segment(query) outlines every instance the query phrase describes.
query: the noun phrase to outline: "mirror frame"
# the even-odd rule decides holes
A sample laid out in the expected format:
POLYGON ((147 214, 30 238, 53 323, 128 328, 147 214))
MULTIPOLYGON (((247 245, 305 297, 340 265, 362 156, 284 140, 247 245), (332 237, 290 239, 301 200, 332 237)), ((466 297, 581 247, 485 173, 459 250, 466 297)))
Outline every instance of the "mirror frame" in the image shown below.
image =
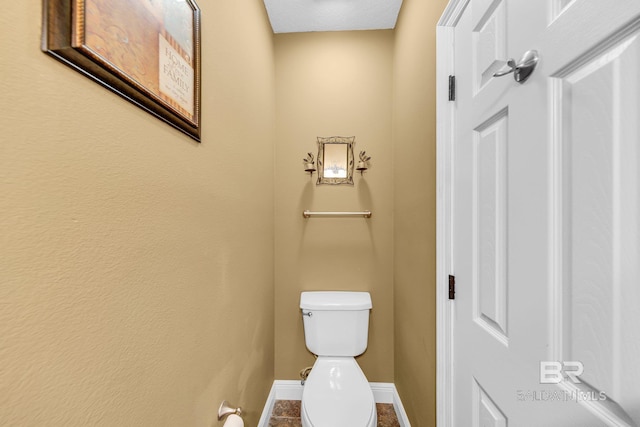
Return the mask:
POLYGON ((318 149, 318 154, 317 158, 318 166, 318 177, 316 185, 325 184, 337 185, 342 184, 353 185, 354 156, 353 147, 355 143, 355 136, 351 137, 343 137, 335 136, 333 137, 317 137, 318 149), (330 178, 324 176, 324 162, 325 144, 345 144, 347 149, 346 160, 346 164, 347 178, 330 178))

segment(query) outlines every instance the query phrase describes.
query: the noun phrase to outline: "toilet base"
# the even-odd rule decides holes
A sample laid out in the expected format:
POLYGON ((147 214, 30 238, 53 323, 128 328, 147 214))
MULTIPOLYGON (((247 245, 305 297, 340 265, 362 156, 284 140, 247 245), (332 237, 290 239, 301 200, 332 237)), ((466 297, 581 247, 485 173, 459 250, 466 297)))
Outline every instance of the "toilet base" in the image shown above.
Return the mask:
POLYGON ((340 357, 320 356, 316 361, 304 387, 301 408, 301 419, 303 427, 376 427, 377 421, 377 412, 372 390, 364 374, 353 357, 340 357))

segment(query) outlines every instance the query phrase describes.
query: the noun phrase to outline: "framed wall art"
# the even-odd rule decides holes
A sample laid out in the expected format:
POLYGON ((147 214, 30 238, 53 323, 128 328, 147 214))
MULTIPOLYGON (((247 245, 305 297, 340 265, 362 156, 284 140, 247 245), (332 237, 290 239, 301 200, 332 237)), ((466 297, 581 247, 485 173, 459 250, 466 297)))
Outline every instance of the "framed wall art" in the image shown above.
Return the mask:
POLYGON ((43 0, 43 21, 42 50, 130 101, 200 142, 200 10, 194 0, 43 0))

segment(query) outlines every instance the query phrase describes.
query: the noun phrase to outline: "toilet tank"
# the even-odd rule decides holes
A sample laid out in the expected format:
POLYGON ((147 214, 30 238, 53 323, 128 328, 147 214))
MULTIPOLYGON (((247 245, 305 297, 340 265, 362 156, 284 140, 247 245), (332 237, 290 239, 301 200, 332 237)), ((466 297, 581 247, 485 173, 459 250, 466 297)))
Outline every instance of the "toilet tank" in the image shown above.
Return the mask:
POLYGON ((302 312, 306 347, 313 353, 319 356, 356 356, 361 354, 366 350, 368 341, 369 314, 372 307, 371 298, 369 292, 321 291, 314 292, 301 292, 300 305, 302 312))

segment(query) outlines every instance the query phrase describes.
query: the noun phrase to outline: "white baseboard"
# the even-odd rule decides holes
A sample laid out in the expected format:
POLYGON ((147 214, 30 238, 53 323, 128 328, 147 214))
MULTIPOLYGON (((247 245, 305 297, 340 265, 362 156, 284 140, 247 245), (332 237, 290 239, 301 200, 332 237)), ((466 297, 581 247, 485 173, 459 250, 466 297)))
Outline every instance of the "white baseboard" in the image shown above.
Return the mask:
MULTIPOLYGON (((299 380, 275 380, 268 396, 259 422, 258 427, 268 427, 271 414, 276 400, 301 400, 303 388, 299 380)), ((380 383, 372 382, 370 385, 374 395, 374 399, 376 403, 382 403, 393 404, 400 426, 401 427, 411 427, 410 423, 399 396, 396 388, 393 383, 380 383)))
POLYGON ((275 381, 271 388, 264 407, 259 421, 258 423, 258 427, 268 427, 271 414, 272 413, 276 398, 275 397, 275 392, 276 386, 275 381))

